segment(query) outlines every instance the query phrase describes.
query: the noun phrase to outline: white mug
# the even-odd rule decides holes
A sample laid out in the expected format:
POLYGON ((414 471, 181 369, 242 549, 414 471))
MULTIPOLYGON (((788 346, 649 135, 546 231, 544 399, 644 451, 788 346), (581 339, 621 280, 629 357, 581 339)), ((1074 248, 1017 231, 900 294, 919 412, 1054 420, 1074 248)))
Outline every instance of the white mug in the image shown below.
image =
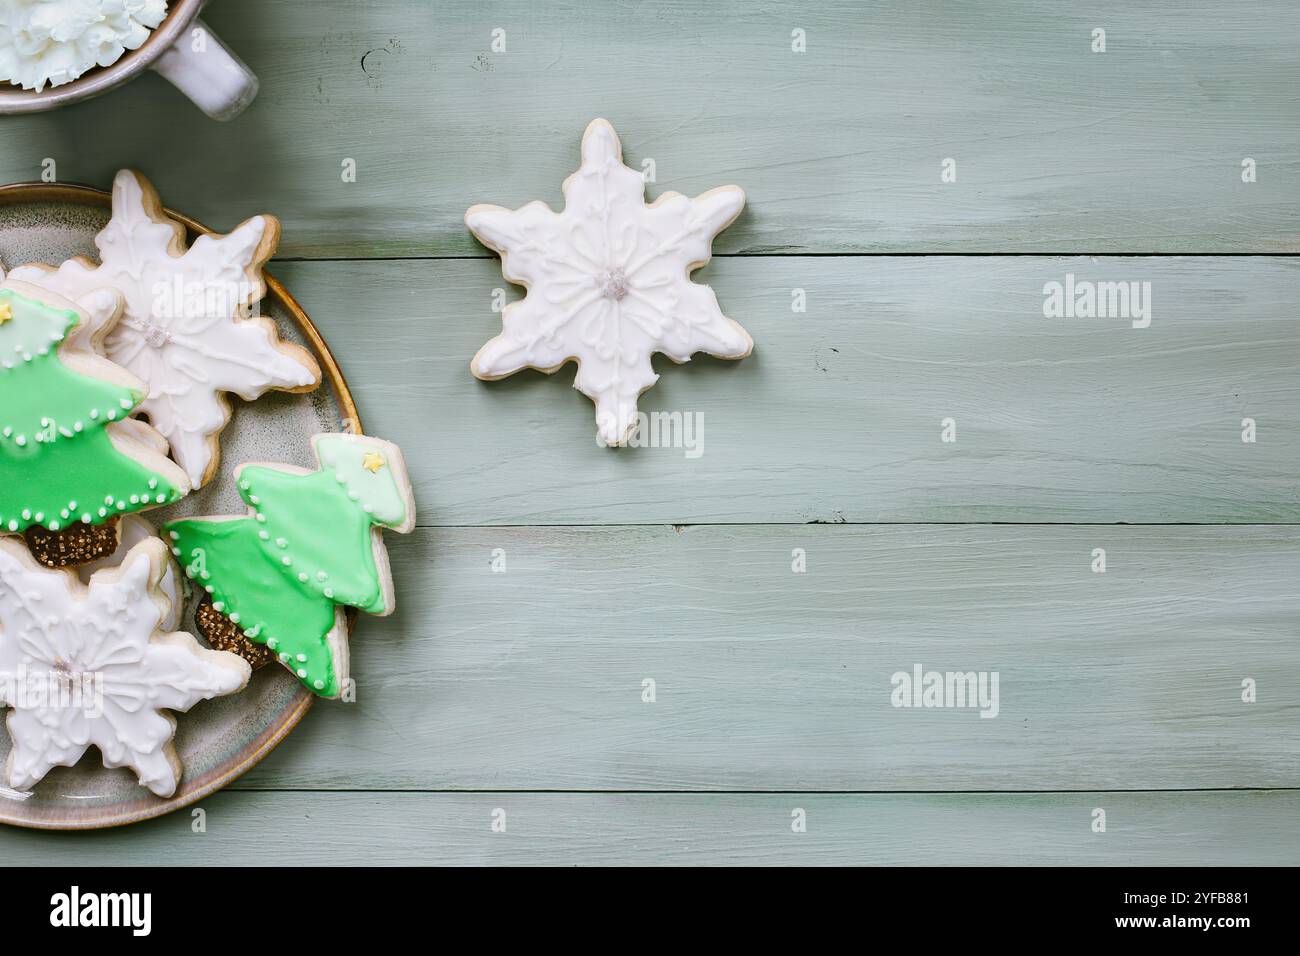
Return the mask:
POLYGON ((49 110, 98 95, 121 85, 150 67, 165 77, 210 117, 222 121, 234 118, 252 102, 258 91, 258 78, 197 16, 205 0, 171 0, 166 18, 139 48, 127 52, 111 66, 93 69, 72 82, 38 92, 0 84, 0 114, 16 114, 49 110))

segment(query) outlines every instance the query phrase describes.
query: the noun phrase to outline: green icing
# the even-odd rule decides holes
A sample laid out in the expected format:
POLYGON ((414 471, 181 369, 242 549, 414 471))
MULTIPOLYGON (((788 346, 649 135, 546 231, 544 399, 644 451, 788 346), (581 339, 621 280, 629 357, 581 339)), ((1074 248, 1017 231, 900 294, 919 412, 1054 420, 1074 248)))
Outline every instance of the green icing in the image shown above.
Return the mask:
POLYGON ((208 591, 216 607, 231 618, 257 643, 268 644, 307 687, 324 696, 333 697, 340 693, 339 678, 325 637, 335 624, 335 604, 330 600, 292 585, 263 551, 251 518, 234 518, 225 520, 180 520, 166 525, 176 558, 184 564, 186 575, 208 591))
POLYGON ((333 473, 336 480, 370 507, 374 521, 388 527, 396 527, 405 523, 407 504, 401 488, 393 478, 392 466, 386 460, 387 453, 381 448, 372 448, 346 435, 324 435, 317 438, 315 446, 324 471, 333 473), (385 462, 373 471, 366 468, 365 463, 369 454, 376 455, 385 462))
POLYGON ((104 426, 126 418, 144 397, 141 392, 75 372, 60 360, 58 348, 78 320, 77 312, 57 309, 7 289, 0 289, 0 303, 10 317, 0 324, 0 531, 20 532, 37 523, 54 531, 78 520, 97 525, 111 517, 179 500, 184 494, 169 481, 116 449, 104 426))
POLYGON ((383 444, 349 436, 334 442, 324 435, 315 444, 324 469, 302 475, 264 466, 244 467, 239 474, 239 494, 255 513, 243 518, 177 520, 165 526, 177 557, 190 577, 210 592, 214 603, 256 642, 268 645, 307 688, 327 698, 340 695, 340 679, 327 638, 336 623, 335 606, 347 605, 375 614, 387 611, 381 577, 374 558, 373 527, 398 526, 406 521, 407 504, 389 461, 383 444), (361 465, 368 454, 380 455, 385 463, 372 473, 361 465))

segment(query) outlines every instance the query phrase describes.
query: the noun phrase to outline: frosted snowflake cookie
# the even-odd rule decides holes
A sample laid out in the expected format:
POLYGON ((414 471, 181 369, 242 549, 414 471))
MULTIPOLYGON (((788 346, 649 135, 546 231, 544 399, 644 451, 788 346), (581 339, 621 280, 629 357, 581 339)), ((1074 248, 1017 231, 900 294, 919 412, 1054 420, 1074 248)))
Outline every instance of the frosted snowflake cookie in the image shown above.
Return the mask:
POLYGON ((572 359, 579 364, 574 386, 595 402, 598 436, 605 445, 626 444, 637 427, 637 398, 658 380, 650 359, 656 351, 681 364, 699 352, 733 360, 750 355, 754 343, 741 325, 723 315, 711 287, 690 281, 690 273, 710 261, 713 238, 739 215, 745 203, 745 192, 735 185, 719 187, 692 198, 671 191, 646 205, 642 174, 622 164, 621 143, 609 122, 598 118, 589 125, 582 140, 580 169, 564 181, 565 208, 559 213, 537 200, 514 211, 494 205, 473 205, 465 215, 466 224, 480 241, 501 255, 503 277, 528 289, 526 296, 502 311, 503 332, 481 348, 470 365, 473 375, 484 380, 500 379, 528 367, 551 373, 572 359))
MULTIPOLYGON (((106 557, 77 566, 77 574, 83 584, 89 584, 94 573, 120 566, 129 552, 141 542, 158 538, 157 529, 146 519, 137 515, 128 515, 119 522, 118 532, 119 544, 114 553, 106 557)), ((169 632, 181 629, 181 618, 184 607, 184 593, 178 567, 169 555, 165 560, 159 587, 168 604, 168 610, 161 622, 161 629, 169 632)))
MULTIPOLYGON (((236 470, 239 493, 251 511, 245 516, 211 516, 170 521, 163 529, 187 576, 211 597, 211 607, 252 642, 270 649, 304 686, 321 697, 338 698, 348 678, 347 607, 383 617, 395 608, 394 588, 381 528, 403 533, 415 528, 415 506, 403 456, 396 445, 373 437, 347 434, 319 434, 312 439, 320 467, 313 471, 280 464, 247 464, 236 470)), ((200 619, 202 632, 211 639, 211 622, 200 619)))
POLYGON ((168 551, 160 539, 145 540, 129 551, 118 568, 99 571, 84 586, 72 571, 43 569, 18 543, 0 538, 0 703, 10 708, 5 721, 13 746, 3 772, 7 787, 30 790, 55 766, 73 766, 92 744, 100 751, 105 767, 130 767, 143 785, 162 798, 174 794, 183 770, 172 743, 177 723, 169 711, 188 711, 196 702, 240 691, 248 682, 250 667, 236 655, 201 648, 191 635, 160 630, 168 604, 159 587, 168 551))
MULTIPOLYGON (((168 441, 172 455, 197 489, 214 475, 219 465, 219 434, 230 418, 229 392, 251 402, 269 390, 310 391, 320 383, 320 368, 307 350, 280 340, 269 318, 249 316, 249 310, 267 291, 261 269, 278 242, 279 222, 272 216, 254 216, 225 236, 199 236, 187 250, 184 226, 165 215, 155 190, 141 174, 125 169, 114 178, 111 221, 96 237, 100 265, 78 257, 59 266, 29 265, 12 269, 9 276, 43 287, 81 303, 90 314, 105 289, 117 290, 126 302, 122 319, 103 339, 106 356, 148 383, 148 396, 139 408, 168 441)), ((97 334, 92 324, 84 334, 97 334)))
POLYGON ((96 66, 105 67, 115 63, 126 51, 139 48, 166 16, 167 0, 1 0, 0 5, 0 81, 8 81, 29 90, 41 91, 47 84, 58 86, 75 80, 96 66))
MULTIPOLYGON (((0 534, 24 534, 34 554, 49 566, 76 564, 110 554, 117 546, 116 522, 124 515, 176 502, 190 490, 185 474, 166 457, 166 440, 145 422, 129 418, 145 394, 144 382, 97 354, 78 346, 77 335, 90 319, 72 301, 11 278, 0 285, 0 534)), ((85 337, 83 344, 93 346, 110 330, 118 309, 116 302, 98 331, 85 337)))

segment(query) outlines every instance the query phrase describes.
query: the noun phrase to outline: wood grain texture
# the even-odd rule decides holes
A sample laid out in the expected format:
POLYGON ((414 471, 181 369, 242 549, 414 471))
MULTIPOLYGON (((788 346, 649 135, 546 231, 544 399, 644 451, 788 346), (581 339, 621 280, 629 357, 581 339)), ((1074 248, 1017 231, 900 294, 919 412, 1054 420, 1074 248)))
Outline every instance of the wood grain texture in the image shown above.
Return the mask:
POLYGON ((530 371, 493 384, 472 379, 468 360, 501 326, 491 308, 493 289, 507 286, 493 261, 280 263, 275 271, 298 296, 339 357, 355 392, 367 430, 399 441, 406 452, 425 525, 740 522, 1295 522, 1300 516, 1300 394, 1296 376, 1300 331, 1295 309, 1300 261, 1277 258, 785 258, 716 260, 700 274, 757 342, 755 355, 736 363, 700 357, 685 367, 657 358, 661 381, 640 400, 641 411, 702 415, 702 456, 692 459, 682 447, 615 449, 597 447, 592 403, 572 388, 572 366, 549 377, 530 371), (1043 286, 1071 272, 1081 280, 1151 282, 1152 325, 1136 330, 1128 319, 1048 319, 1043 316, 1043 286), (957 423, 957 442, 941 442, 941 421, 951 416, 957 423), (1242 420, 1257 420, 1257 442, 1242 443, 1242 420), (807 313, 791 312, 793 288, 807 293, 807 313))
POLYGON ((206 833, 192 833, 193 816, 184 812, 129 828, 72 835, 16 831, 3 833, 6 865, 119 865, 126 859, 164 859, 172 866, 250 865, 272 859, 281 866, 339 863, 513 865, 775 865, 1298 865, 1300 853, 1293 833, 1300 797, 1297 791, 1028 794, 779 794, 257 793, 224 791, 204 802, 206 833), (806 812, 807 832, 793 833, 791 813, 798 807, 806 812), (1093 809, 1106 810, 1106 833, 1090 831, 1093 809), (492 814, 505 810, 506 832, 491 832, 492 814))
POLYGON ((119 166, 141 167, 170 204, 222 229, 262 210, 285 220, 276 273, 301 300, 341 361, 369 431, 400 442, 415 480, 423 528, 388 540, 400 600, 396 616, 362 620, 352 648, 359 703, 323 703, 263 765, 205 804, 207 833, 193 834, 188 813, 102 834, 0 833, 5 863, 533 863, 1300 864, 1299 642, 1300 402, 1297 241, 1300 222, 1299 7, 1289 0, 1102 2, 1082 8, 1020 0, 926 3, 485 0, 467 5, 383 0, 221 0, 204 17, 262 77, 262 95, 236 123, 213 124, 154 75, 87 105, 3 122, 0 181, 36 179, 53 159, 58 179, 106 187, 119 166), (747 361, 668 364, 641 409, 703 416, 703 456, 674 448, 598 449, 591 404, 568 386, 573 370, 479 384, 467 362, 500 325, 490 306, 500 268, 461 223, 470 203, 558 202, 584 126, 598 114, 616 124, 631 164, 654 160, 652 195, 739 183, 750 201, 701 276, 758 343, 747 361), (1065 278, 1152 282, 1154 321, 1043 319, 1043 284, 1065 278), (999 715, 891 707, 891 674, 922 668, 999 673, 999 715), (1272 257, 1115 258, 1124 254, 1262 253, 1272 257), (808 833, 790 832, 793 808, 808 811, 808 833), (1089 830, 1094 807, 1107 809, 1107 834, 1089 830), (1089 51, 1094 27, 1107 30, 1107 53, 1089 51), (1108 573, 1092 574, 1093 548, 1106 548, 1108 573), (1257 420, 1258 442, 1241 442, 1242 418, 1257 420), (957 443, 939 441, 946 417, 957 420, 957 443), (489 829, 496 807, 508 811, 507 833, 489 829), (791 52, 793 29, 807 31, 807 53, 791 52), (1258 163, 1258 182, 1241 181, 1244 157, 1258 163), (939 181, 946 157, 957 161, 957 182, 939 181), (1258 702, 1240 701, 1245 678, 1257 681, 1258 702), (341 182, 343 160, 356 160, 357 182, 341 182), (807 312, 791 312, 793 289, 807 293, 807 312))
POLYGON ((1292 632, 1300 613, 1300 528, 714 526, 710 527, 426 529, 390 541, 400 606, 393 618, 362 620, 351 646, 358 703, 321 703, 283 746, 236 785, 253 788, 684 790, 1049 790, 1294 787, 1300 784, 1300 713, 1294 705, 1300 650, 1292 632), (982 719, 975 709, 900 709, 891 705, 891 676, 920 664, 928 671, 999 671, 999 715, 982 719), (1092 548, 1106 548, 1108 572, 1091 573, 1092 548), (1243 678, 1257 681, 1258 702, 1241 702, 1243 678), (792 573, 794 548, 805 549, 807 572, 792 573), (655 680, 655 702, 642 701, 644 679, 655 680), (507 570, 490 569, 496 548, 507 570))
POLYGON ((286 220, 283 256, 484 255, 460 221, 472 202, 560 201, 559 183, 575 166, 579 138, 588 121, 603 114, 622 132, 629 161, 655 160, 654 193, 670 189, 692 193, 734 181, 750 193, 750 209, 718 242, 719 252, 1271 252, 1295 250, 1300 211, 1300 126, 1294 106, 1300 63, 1294 54, 1300 10, 1291 0, 1245 0, 1225 16, 1221 2, 1170 0, 1139 5, 1113 0, 1081 8, 1023 0, 910 4, 842 0, 700 3, 693 0, 626 0, 620 3, 538 2, 413 3, 408 0, 223 0, 204 16, 261 76, 261 96, 231 125, 211 123, 155 75, 61 113, 6 119, 0 181, 36 179, 46 158, 56 159, 59 179, 106 186, 120 166, 141 165, 171 204, 224 228, 255 212, 274 212, 286 220), (957 182, 939 181, 944 158, 957 160, 957 182), (1107 52, 1091 52, 1093 28, 1107 30, 1107 52), (1242 183, 1241 161, 1258 163, 1258 182, 1242 183), (807 53, 791 52, 793 29, 806 30, 807 53), (340 181, 345 157, 357 161, 356 183, 340 181), (495 28, 505 29, 506 51, 490 49, 495 28))

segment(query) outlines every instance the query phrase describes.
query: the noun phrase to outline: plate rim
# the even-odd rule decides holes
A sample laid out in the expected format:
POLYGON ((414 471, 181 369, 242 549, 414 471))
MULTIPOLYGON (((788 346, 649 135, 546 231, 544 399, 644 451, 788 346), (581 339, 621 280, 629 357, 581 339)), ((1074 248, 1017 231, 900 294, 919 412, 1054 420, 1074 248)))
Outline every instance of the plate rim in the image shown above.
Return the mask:
MULTIPOLYGON (((125 812, 112 812, 78 818, 58 817, 40 818, 17 816, 0 806, 0 824, 38 830, 93 830, 123 826, 163 816, 197 802, 230 784, 258 764, 294 729, 315 701, 315 696, 300 686, 292 705, 254 741, 251 751, 247 746, 213 777, 187 789, 185 775, 175 795, 159 799, 146 791, 126 806, 136 808, 125 812)), ((263 269, 267 290, 266 295, 282 308, 315 353, 323 372, 323 381, 328 380, 336 396, 345 423, 351 422, 353 434, 364 434, 355 401, 343 373, 322 335, 298 302, 280 281, 263 269)), ((94 187, 72 183, 23 182, 0 185, 0 207, 47 202, 111 208, 111 193, 94 187)), ((164 206, 164 213, 186 227, 189 242, 199 235, 216 235, 216 231, 189 216, 164 206)), ((349 640, 355 625, 355 614, 348 614, 349 640)))

